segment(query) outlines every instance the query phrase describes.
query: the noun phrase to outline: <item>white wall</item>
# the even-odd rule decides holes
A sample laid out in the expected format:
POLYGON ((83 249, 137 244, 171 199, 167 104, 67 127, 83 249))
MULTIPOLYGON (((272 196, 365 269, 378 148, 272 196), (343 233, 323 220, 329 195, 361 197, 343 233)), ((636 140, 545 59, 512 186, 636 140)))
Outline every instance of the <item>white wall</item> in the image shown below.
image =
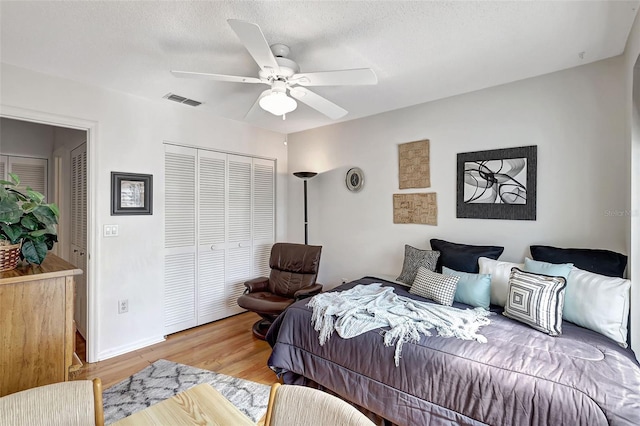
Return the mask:
MULTIPOLYGON (((624 58, 618 57, 577 68, 352 121, 289 135, 289 172, 308 170, 320 172, 309 184, 310 243, 323 245, 319 282, 331 287, 339 284, 341 278, 356 279, 368 274, 397 274, 401 271, 404 243, 428 249, 430 237, 472 244, 495 244, 505 246, 503 260, 522 261, 530 244, 545 244, 563 247, 601 248, 627 253, 628 219, 623 215, 627 207, 630 182, 626 167, 627 143, 625 136, 625 92, 620 82, 624 75, 624 58), (538 145, 537 221, 456 219, 456 153, 521 146, 538 145), (431 188, 423 191, 438 193, 438 226, 393 224, 392 194, 406 192, 398 190, 398 144, 428 138, 431 142, 431 188), (350 193, 344 186, 345 172, 356 165, 365 172, 365 187, 360 193, 350 193)), ((289 176, 289 239, 303 241, 302 182, 289 176)))
POLYGON ((623 79, 626 97, 626 110, 625 117, 627 121, 626 132, 626 137, 629 147, 629 158, 631 187, 629 208, 630 232, 629 244, 630 250, 630 261, 629 276, 632 280, 631 297, 631 335, 632 349, 636 352, 636 356, 640 361, 640 64, 639 60, 640 50, 640 15, 636 15, 636 19, 629 36, 625 50, 624 58, 625 62, 624 67, 625 75, 623 79))
POLYGON ((1 105, 49 113, 97 122, 94 146, 88 148, 93 151, 96 207, 94 226, 90 231, 96 240, 96 250, 91 255, 91 262, 96 271, 97 280, 93 283, 98 303, 97 356, 102 359, 158 341, 163 335, 163 300, 164 154, 163 141, 167 141, 273 158, 277 158, 276 204, 277 214, 276 221, 277 239, 282 239, 286 231, 286 213, 287 183, 282 177, 287 171, 287 154, 283 134, 254 128, 245 124, 215 117, 193 108, 163 100, 153 101, 62 79, 3 64, 1 70, 1 105), (110 171, 118 171, 154 174, 153 216, 110 216, 110 171), (102 227, 106 224, 119 224, 119 238, 102 238, 102 227), (117 314, 117 300, 129 298, 129 314, 117 314))
POLYGON ((54 128, 51 126, 35 123, 4 118, 0 118, 0 153, 7 155, 14 155, 49 159, 52 154, 53 148, 54 128))

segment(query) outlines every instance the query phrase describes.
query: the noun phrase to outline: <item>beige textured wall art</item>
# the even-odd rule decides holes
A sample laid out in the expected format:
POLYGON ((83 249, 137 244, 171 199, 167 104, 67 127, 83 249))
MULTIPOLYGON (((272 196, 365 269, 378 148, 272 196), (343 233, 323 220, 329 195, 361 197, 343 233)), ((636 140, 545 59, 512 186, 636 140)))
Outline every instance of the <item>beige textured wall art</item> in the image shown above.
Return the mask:
POLYGON ((406 224, 418 224, 437 225, 437 198, 436 193, 412 193, 410 194, 393 194, 394 218, 392 222, 406 224))
POLYGON ((429 140, 422 140, 398 145, 399 153, 399 189, 416 188, 430 188, 430 157, 429 140))

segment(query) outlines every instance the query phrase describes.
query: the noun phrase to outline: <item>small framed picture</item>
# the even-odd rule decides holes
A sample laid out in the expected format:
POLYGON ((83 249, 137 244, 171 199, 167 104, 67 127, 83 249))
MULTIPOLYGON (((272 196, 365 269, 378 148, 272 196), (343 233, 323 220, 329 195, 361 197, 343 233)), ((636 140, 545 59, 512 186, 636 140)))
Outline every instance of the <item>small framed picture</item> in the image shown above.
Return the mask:
POLYGON ((153 176, 148 174, 137 174, 131 173, 111 172, 111 215, 152 215, 152 210, 153 190, 152 186, 153 180, 153 176))

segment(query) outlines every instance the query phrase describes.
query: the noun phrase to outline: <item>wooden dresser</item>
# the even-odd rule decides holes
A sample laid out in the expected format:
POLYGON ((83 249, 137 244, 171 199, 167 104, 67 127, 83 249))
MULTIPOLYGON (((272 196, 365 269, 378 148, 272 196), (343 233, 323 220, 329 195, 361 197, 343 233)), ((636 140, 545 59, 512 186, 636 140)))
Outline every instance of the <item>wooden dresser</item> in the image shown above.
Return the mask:
POLYGON ((74 275, 82 274, 81 270, 49 252, 42 265, 19 264, 17 269, 0 273, 0 397, 9 394, 26 389, 56 382, 67 381, 74 357, 74 275))

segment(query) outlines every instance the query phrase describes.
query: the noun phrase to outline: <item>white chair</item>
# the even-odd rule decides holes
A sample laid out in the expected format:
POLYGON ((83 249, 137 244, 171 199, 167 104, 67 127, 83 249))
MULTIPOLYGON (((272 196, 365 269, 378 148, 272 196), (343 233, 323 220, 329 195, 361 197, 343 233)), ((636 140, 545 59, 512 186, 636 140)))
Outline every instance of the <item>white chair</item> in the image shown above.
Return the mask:
POLYGON ((371 426, 375 425, 367 417, 350 404, 334 396, 319 390, 302 386, 284 385, 277 383, 272 386, 265 421, 265 426, 323 426, 330 425, 353 426, 371 426))
POLYGON ((70 381, 41 386, 11 394, 0 398, 0 425, 17 426, 104 426, 104 419, 102 393, 102 385, 99 378, 92 381, 86 380, 70 381))

